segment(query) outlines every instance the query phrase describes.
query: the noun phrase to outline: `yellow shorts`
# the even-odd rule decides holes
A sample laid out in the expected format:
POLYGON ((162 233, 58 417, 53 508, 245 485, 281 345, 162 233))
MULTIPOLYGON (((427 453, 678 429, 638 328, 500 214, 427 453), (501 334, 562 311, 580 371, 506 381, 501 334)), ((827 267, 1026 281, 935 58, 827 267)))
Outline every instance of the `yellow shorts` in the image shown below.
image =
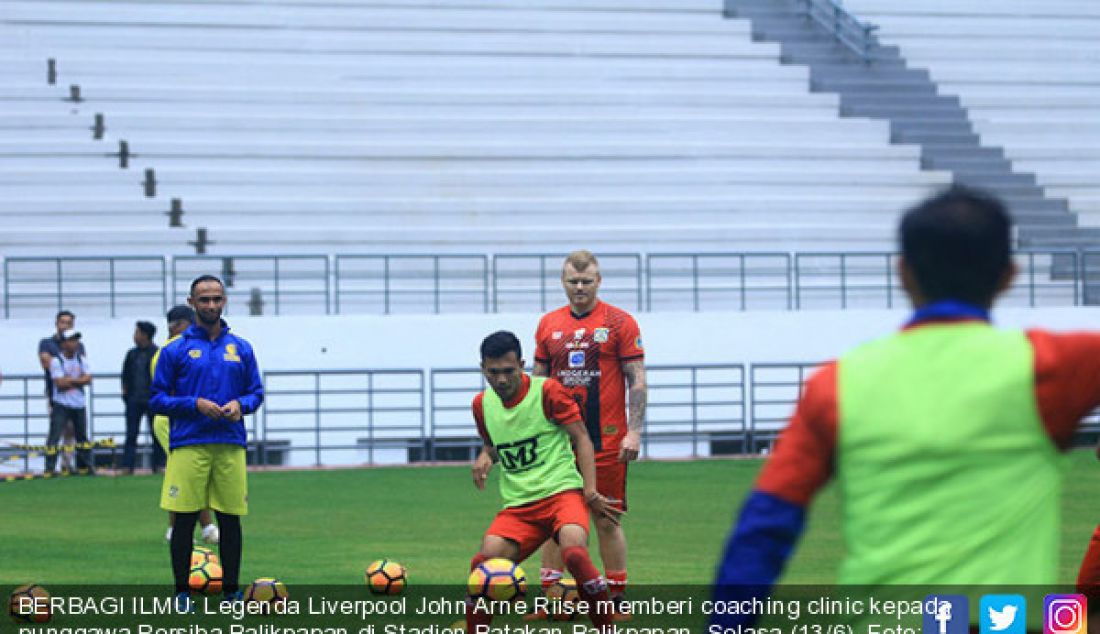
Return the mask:
POLYGON ((200 444, 177 448, 169 454, 162 487, 161 508, 168 511, 189 513, 208 508, 221 512, 236 515, 247 515, 247 485, 246 452, 242 446, 230 444, 200 444))
POLYGON ((162 448, 166 454, 170 453, 170 425, 168 416, 154 416, 153 425, 153 429, 155 440, 162 448))

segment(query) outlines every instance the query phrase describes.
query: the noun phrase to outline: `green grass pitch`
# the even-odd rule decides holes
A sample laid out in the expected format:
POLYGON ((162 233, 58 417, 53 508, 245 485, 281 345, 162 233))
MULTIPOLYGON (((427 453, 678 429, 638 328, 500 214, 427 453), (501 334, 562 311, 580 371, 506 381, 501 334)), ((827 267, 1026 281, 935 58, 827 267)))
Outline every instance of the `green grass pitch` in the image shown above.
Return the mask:
MULTIPOLYGON (((250 514, 244 521, 245 547, 242 580, 276 575, 288 584, 359 584, 368 562, 385 556, 407 565, 411 583, 462 584, 472 554, 498 505, 495 476, 484 493, 471 486, 468 468, 451 466, 250 473, 250 514)), ((0 583, 76 584, 81 583, 170 584, 170 563, 164 536, 167 515, 158 508, 160 476, 102 477, 0 483, 0 583)), ((632 584, 707 584, 734 516, 762 462, 755 460, 710 460, 688 462, 644 462, 630 467, 630 510, 625 522, 630 542, 630 572, 632 584)), ((1090 450, 1073 452, 1063 494, 1063 538, 1059 581, 1071 583, 1099 514, 1093 510, 1100 499, 1100 467, 1090 450)), ((807 531, 785 577, 786 583, 832 583, 842 550, 836 496, 829 489, 816 500, 807 531)), ((537 560, 525 564, 529 575, 537 575, 537 560)))

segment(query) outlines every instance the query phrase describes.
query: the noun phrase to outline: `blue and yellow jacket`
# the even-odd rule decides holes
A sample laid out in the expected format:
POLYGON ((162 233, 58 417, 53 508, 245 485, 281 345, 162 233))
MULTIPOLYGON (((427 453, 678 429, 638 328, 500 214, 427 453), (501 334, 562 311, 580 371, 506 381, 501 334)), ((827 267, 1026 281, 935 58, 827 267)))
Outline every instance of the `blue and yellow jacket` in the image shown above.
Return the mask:
POLYGON ((221 406, 236 399, 240 404, 242 416, 253 413, 262 404, 264 394, 262 382, 252 347, 247 341, 231 333, 223 320, 221 333, 212 342, 201 326, 193 325, 176 340, 164 346, 154 372, 150 408, 154 414, 163 414, 171 418, 170 449, 197 444, 235 444, 247 447, 246 429, 243 421, 233 422, 211 419, 199 413, 196 406, 197 398, 205 398, 221 406))

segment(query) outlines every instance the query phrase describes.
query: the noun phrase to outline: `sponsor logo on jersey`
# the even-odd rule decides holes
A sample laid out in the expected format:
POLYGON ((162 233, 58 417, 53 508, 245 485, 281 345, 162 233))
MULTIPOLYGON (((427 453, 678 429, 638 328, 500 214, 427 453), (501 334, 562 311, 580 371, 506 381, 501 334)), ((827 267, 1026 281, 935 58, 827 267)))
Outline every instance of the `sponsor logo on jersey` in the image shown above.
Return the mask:
POLYGON ((609 425, 604 427, 603 432, 606 435, 615 435, 618 431, 617 426, 613 425, 609 425))
POLYGON ((574 335, 574 339, 577 340, 581 340, 584 336, 586 333, 586 329, 584 328, 580 328, 575 331, 574 335))
POLYGON ((568 360, 568 364, 570 368, 582 368, 585 364, 585 350, 574 350, 569 353, 568 360))
POLYGON ((537 437, 533 437, 512 443, 498 444, 496 449, 502 465, 507 470, 522 470, 531 466, 538 460, 537 447, 537 437))
POLYGON ((199 359, 202 355, 202 351, 198 349, 193 349, 189 350, 189 356, 193 359, 199 359))
POLYGON ((561 331, 554 331, 550 337, 554 340, 559 340, 563 337, 563 332, 561 331))
POLYGON ((231 343, 226 345, 226 351, 223 358, 227 361, 240 363, 241 359, 238 354, 236 344, 231 343))
POLYGON ((606 343, 609 339, 609 328, 596 328, 594 331, 594 341, 597 343, 606 343))
POLYGON ((637 349, 642 350, 643 348, 642 338, 640 336, 635 339, 635 345, 637 349))

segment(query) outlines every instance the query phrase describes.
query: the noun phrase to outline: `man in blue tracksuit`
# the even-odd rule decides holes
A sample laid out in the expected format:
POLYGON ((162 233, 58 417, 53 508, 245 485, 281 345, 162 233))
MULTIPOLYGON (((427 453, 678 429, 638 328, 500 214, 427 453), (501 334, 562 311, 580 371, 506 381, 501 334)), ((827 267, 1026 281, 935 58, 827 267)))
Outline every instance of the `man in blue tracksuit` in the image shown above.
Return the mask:
POLYGON ((189 606, 188 582, 194 525, 202 508, 212 508, 216 512, 221 533, 220 550, 226 600, 240 600, 239 578, 242 544, 240 516, 247 514, 246 430, 242 417, 255 411, 263 403, 263 385, 253 350, 247 341, 231 333, 221 317, 226 301, 224 286, 216 276, 201 276, 192 283, 188 302, 196 311, 196 323, 162 350, 153 378, 150 410, 170 417, 170 453, 162 489, 161 508, 177 513, 170 546, 178 606, 189 606))

